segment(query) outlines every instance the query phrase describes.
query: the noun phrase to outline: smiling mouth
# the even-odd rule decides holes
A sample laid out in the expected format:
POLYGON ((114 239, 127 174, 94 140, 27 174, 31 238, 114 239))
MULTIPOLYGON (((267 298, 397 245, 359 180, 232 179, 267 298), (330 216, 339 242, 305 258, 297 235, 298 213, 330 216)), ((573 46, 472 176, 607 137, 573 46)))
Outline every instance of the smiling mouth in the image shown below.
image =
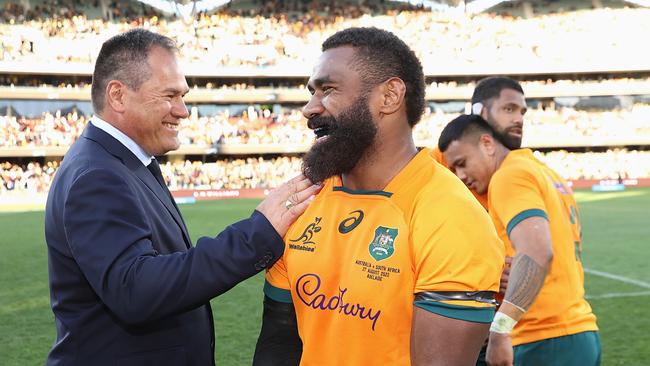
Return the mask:
POLYGON ((168 128, 174 130, 178 130, 179 126, 179 124, 174 124, 166 122, 163 122, 163 125, 168 128))
POLYGON ((324 126, 314 129, 314 133, 316 136, 316 138, 317 140, 326 136, 329 135, 330 130, 329 126, 324 126))

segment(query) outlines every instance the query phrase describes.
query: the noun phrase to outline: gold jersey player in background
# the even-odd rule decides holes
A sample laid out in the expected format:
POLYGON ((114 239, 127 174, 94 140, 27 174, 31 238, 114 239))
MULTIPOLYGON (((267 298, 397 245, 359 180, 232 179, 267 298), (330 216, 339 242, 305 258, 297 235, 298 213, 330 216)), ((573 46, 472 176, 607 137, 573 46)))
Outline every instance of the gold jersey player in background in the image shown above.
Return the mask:
POLYGON ((336 33, 323 43, 323 52, 308 83, 312 98, 302 110, 319 139, 304 157, 304 171, 310 179, 323 183, 323 189, 287 234, 285 255, 267 272, 263 321, 254 361, 255 365, 422 365, 436 364, 473 365, 487 334, 494 311, 494 297, 503 267, 504 249, 487 213, 453 174, 433 160, 430 150, 418 151, 413 141, 412 128, 420 119, 424 106, 424 78, 420 62, 406 44, 391 33, 374 28, 352 28, 336 33))
POLYGON ((592 366, 600 364, 600 344, 595 317, 589 304, 584 297, 584 275, 581 260, 582 245, 579 212, 570 187, 558 174, 536 159, 530 149, 510 150, 502 141, 502 136, 494 132, 487 122, 477 115, 462 115, 449 123, 441 133, 439 147, 453 172, 479 194, 488 194, 488 211, 501 238, 506 245, 507 255, 514 256, 504 299, 491 326, 486 359, 490 365, 561 365, 592 366))
MULTIPOLYGON (((512 150, 521 148, 523 132, 523 119, 527 109, 523 88, 516 80, 502 76, 494 76, 480 80, 474 90, 471 100, 471 106, 472 114, 479 115, 491 126, 495 133, 499 134, 505 146, 512 150)), ((432 155, 436 161, 447 167, 449 167, 440 149, 436 146, 432 151, 432 155)), ((486 209, 488 209, 487 194, 479 194, 472 188, 473 194, 486 209)))

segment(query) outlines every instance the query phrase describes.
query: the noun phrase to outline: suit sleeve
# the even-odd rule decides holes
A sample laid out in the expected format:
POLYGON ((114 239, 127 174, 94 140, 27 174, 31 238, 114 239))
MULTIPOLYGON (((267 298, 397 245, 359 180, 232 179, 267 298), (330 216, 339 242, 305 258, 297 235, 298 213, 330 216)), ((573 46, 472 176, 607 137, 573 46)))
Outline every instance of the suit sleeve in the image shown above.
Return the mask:
POLYGON ((280 256, 283 249, 283 241, 263 215, 255 211, 250 218, 229 226, 215 238, 201 238, 196 246, 187 251, 158 256, 152 244, 152 231, 145 218, 146 213, 139 203, 139 199, 124 179, 112 171, 95 169, 81 174, 71 185, 66 197, 63 215, 64 232, 75 260, 89 283, 102 301, 119 318, 127 324, 141 324, 198 307, 216 296, 225 292, 241 281, 257 273, 280 256))

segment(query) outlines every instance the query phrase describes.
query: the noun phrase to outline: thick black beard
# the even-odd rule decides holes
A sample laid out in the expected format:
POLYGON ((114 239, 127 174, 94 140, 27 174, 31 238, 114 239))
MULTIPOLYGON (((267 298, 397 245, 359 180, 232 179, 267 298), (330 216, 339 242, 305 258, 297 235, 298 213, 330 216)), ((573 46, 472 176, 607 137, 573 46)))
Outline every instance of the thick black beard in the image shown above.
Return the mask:
POLYGON ((330 177, 348 173, 353 169, 373 144, 377 132, 377 128, 373 120, 372 115, 368 107, 367 98, 362 97, 337 117, 315 117, 310 120, 309 125, 320 126, 324 124, 329 126, 329 133, 326 140, 315 144, 303 157, 302 171, 304 175, 314 183, 319 183, 330 177))
POLYGON ((510 150, 520 149, 522 142, 522 138, 509 135, 509 129, 501 129, 496 122, 488 110, 488 118, 487 123, 491 126, 496 138, 506 147, 510 150))
POLYGON ((499 135, 501 141, 507 148, 511 150, 515 150, 521 148, 522 140, 520 137, 517 137, 509 135, 509 131, 507 129, 503 131, 495 131, 495 133, 499 135))

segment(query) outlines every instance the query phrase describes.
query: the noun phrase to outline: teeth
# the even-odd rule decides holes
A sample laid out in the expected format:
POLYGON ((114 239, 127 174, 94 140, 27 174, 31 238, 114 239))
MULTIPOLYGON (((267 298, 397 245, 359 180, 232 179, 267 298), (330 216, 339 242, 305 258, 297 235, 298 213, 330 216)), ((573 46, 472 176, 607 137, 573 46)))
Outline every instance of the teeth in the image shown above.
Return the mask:
POLYGON ((178 125, 169 123, 162 123, 166 126, 171 129, 176 130, 178 129, 178 125))
POLYGON ((329 134, 329 127, 325 126, 321 127, 319 127, 314 130, 314 132, 317 138, 320 138, 325 136, 329 134))

